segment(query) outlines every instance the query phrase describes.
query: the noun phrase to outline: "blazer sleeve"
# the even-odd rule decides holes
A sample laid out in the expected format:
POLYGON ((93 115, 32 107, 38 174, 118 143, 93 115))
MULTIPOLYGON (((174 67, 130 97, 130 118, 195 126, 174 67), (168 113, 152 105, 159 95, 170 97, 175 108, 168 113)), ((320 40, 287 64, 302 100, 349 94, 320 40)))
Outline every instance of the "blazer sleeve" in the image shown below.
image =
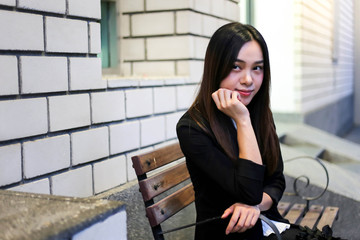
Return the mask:
POLYGON ((238 159, 235 165, 232 160, 226 156, 214 139, 203 131, 196 123, 190 123, 187 121, 180 121, 177 126, 177 133, 181 148, 186 158, 186 161, 193 165, 218 184, 227 192, 234 197, 235 200, 249 205, 255 205, 260 203, 262 199, 265 170, 264 166, 245 159, 238 159))

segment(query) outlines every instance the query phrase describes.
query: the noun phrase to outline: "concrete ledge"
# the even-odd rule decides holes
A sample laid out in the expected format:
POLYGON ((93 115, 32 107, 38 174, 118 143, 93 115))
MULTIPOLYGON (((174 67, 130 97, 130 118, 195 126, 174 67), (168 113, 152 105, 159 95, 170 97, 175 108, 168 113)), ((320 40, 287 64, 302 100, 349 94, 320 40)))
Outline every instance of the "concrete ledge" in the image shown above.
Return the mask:
MULTIPOLYGON (((122 230, 121 234, 118 229, 116 234, 120 234, 119 239, 126 239, 126 221, 125 206, 122 202, 116 201, 101 200, 82 198, 74 198, 48 195, 17 192, 0 190, 0 239, 4 240, 27 239, 74 239, 73 236, 77 239, 86 239, 81 237, 87 230, 93 226, 99 229, 99 223, 104 224, 109 222, 108 219, 116 214, 116 220, 122 219, 121 222, 117 222, 116 228, 122 230)), ((107 227, 105 231, 112 230, 107 227)))

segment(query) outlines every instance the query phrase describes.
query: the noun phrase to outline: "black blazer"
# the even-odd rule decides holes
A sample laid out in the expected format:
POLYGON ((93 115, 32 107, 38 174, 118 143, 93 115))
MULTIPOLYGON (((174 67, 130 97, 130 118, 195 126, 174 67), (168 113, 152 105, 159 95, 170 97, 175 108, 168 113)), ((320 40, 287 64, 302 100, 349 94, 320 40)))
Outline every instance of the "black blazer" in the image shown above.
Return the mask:
MULTIPOLYGON (((283 162, 281 156, 276 171, 270 176, 266 176, 266 166, 260 165, 246 159, 239 159, 236 165, 225 154, 213 135, 205 133, 186 112, 177 123, 177 133, 181 148, 185 156, 187 165, 195 191, 195 202, 197 217, 197 221, 223 215, 223 211, 235 203, 239 202, 250 205, 256 205, 260 203, 262 199, 263 192, 267 192, 275 204, 267 211, 261 213, 273 220, 288 222, 282 218, 277 209, 277 205, 282 196, 285 186, 285 181, 283 173, 283 162)), ((237 233, 233 234, 225 235, 225 230, 229 220, 229 219, 204 224, 196 227, 195 234, 195 239, 262 239, 262 234, 261 221, 259 220, 255 227, 242 234, 237 233)), ((235 128, 229 120, 229 128, 232 128, 231 135, 237 148, 237 133, 235 128)))

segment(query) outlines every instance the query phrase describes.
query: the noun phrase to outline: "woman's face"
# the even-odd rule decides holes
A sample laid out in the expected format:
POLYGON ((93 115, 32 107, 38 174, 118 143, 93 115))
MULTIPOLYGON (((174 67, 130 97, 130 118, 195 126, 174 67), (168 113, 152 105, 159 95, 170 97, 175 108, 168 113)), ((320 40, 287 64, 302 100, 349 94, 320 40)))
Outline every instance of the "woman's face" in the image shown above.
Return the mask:
POLYGON ((237 91, 240 96, 240 100, 245 106, 249 104, 260 88, 263 80, 263 70, 264 64, 262 51, 259 44, 253 40, 248 42, 243 45, 239 52, 236 60, 233 64, 233 68, 225 79, 222 80, 220 84, 220 88, 225 88, 233 91, 237 91))

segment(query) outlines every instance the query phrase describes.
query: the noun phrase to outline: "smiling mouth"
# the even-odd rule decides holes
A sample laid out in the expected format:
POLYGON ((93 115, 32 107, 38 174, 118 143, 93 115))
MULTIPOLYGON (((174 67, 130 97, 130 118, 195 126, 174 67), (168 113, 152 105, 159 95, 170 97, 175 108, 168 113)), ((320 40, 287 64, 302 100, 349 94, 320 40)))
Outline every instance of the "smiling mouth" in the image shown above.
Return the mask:
POLYGON ((236 90, 243 96, 247 96, 252 95, 250 94, 254 91, 252 90, 236 90))

